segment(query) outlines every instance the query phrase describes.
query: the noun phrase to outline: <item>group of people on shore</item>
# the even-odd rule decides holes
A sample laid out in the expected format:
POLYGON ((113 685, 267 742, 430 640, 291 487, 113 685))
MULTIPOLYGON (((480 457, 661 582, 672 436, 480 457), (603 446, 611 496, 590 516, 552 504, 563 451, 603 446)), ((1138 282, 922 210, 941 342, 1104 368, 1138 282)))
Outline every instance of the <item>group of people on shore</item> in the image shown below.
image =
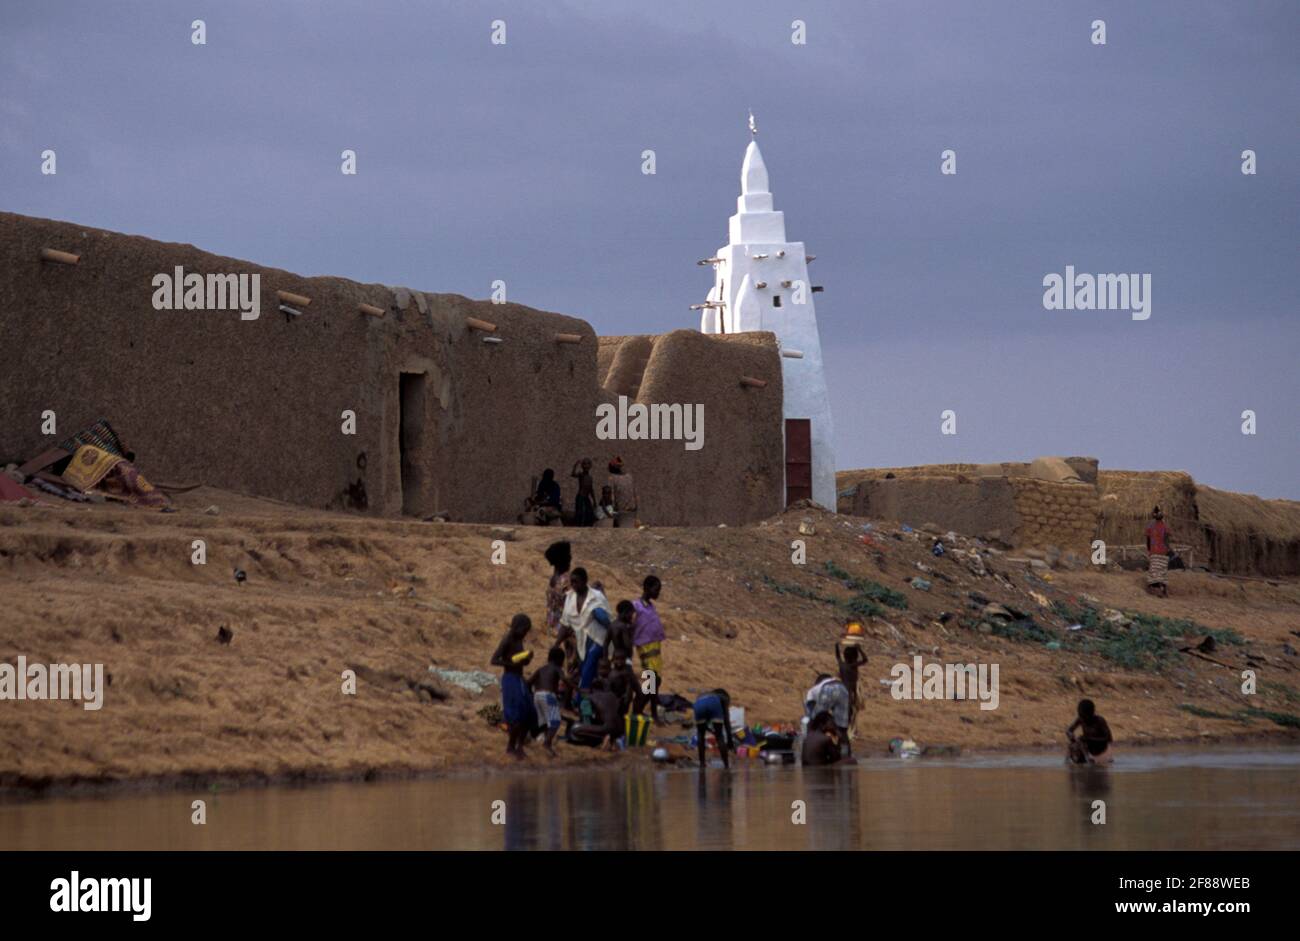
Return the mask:
POLYGON ((652 574, 644 579, 640 598, 621 601, 612 609, 600 582, 591 583, 586 569, 573 566, 571 544, 564 540, 549 545, 544 554, 552 569, 546 592, 546 639, 551 643, 545 663, 525 680, 524 669, 533 657, 524 644, 533 624, 527 614, 516 614, 490 662, 502 668, 502 707, 509 734, 506 752, 519 759, 525 757, 524 744, 530 735, 541 732, 547 753, 554 755, 553 745, 567 710, 572 716, 569 741, 613 749, 626 728, 649 709, 651 722, 659 722, 658 694, 662 684, 664 628, 655 603, 663 587, 660 579, 652 574), (640 675, 634 673, 634 656, 640 660, 640 675))
MULTIPOLYGON (((621 457, 616 456, 608 462, 609 481, 601 487, 600 496, 596 495, 592 459, 588 457, 575 461, 570 476, 577 480, 577 490, 571 516, 572 525, 582 527, 634 527, 637 523, 638 500, 635 484, 621 457)), ((536 522, 542 525, 560 525, 565 516, 560 485, 552 468, 546 468, 528 504, 536 522)))
MULTIPOLYGON (((591 582, 585 568, 573 566, 571 543, 562 540, 548 545, 544 556, 553 569, 546 590, 545 633, 550 644, 545 662, 526 678, 525 669, 534 657, 525 644, 533 625, 527 613, 516 614, 490 661, 502 669, 502 709, 508 732, 507 755, 525 759, 524 743, 532 736, 541 737, 544 749, 554 757, 554 740, 569 713, 568 742, 616 750, 618 739, 631 730, 633 721, 659 722, 659 694, 662 687, 664 628, 657 605, 663 582, 654 574, 644 578, 640 598, 620 600, 612 609, 601 582, 591 582), (634 671, 634 657, 640 660, 640 675, 634 671)), ((860 705, 859 674, 866 657, 860 623, 850 621, 835 648, 837 674, 820 673, 805 695, 801 758, 805 767, 854 762, 852 735, 860 705)), ((700 767, 704 768, 708 735, 713 736, 725 768, 736 745, 731 726, 731 697, 724 688, 703 692, 692 705, 700 767)), ((1069 762, 1107 765, 1111 759, 1112 731, 1087 698, 1078 704, 1076 720, 1067 730, 1069 762)))

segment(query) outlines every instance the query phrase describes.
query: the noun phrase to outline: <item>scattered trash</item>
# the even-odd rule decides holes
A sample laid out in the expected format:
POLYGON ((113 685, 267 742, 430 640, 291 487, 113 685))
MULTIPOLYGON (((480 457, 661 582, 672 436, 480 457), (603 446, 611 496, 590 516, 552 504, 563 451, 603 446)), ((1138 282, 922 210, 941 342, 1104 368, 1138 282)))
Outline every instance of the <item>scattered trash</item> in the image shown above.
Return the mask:
POLYGON ((1121 628, 1131 627, 1133 620, 1127 616, 1122 612, 1114 609, 1105 609, 1102 614, 1102 619, 1121 628))
POLYGON ((1050 607, 1050 602, 1046 596, 1039 592, 1035 591, 1030 591, 1029 594, 1040 607, 1046 608, 1050 607))
POLYGON ((651 722, 649 716, 629 714, 624 717, 625 733, 624 737, 627 747, 640 747, 646 745, 651 722))
POLYGON ((1083 629, 1082 624, 1077 624, 1077 623, 1067 627, 1067 631, 1078 631, 1083 629))
POLYGON ((939 541, 936 541, 931 549, 933 555, 937 557, 941 557, 945 555, 945 548, 943 543, 939 541))
POLYGON ((799 533, 803 535, 815 535, 816 531, 815 525, 812 519, 808 518, 801 519, 798 529, 799 533))
POLYGON ((0 503, 19 503, 23 505, 32 505, 36 502, 36 498, 21 482, 13 480, 7 473, 0 477, 0 503))
POLYGON ((444 681, 476 694, 482 693, 485 688, 497 683, 496 675, 482 671, 461 671, 430 666, 427 671, 444 681))
POLYGON ((38 489, 55 496, 75 502, 91 502, 86 494, 81 493, 70 487, 65 487, 40 477, 33 477, 29 483, 38 489))
POLYGON ((896 756, 902 758, 912 758, 919 757, 922 752, 921 747, 914 741, 910 739, 896 738, 890 740, 889 746, 890 752, 896 756))
POLYGON ((909 583, 914 589, 925 591, 929 591, 932 586, 931 582, 918 576, 912 579, 909 583))
POLYGON ((1044 649, 1056 651, 1062 649, 1062 645, 1060 641, 1055 640, 1047 642, 1044 649))
POLYGON ((668 750, 661 746, 653 749, 651 756, 655 762, 667 762, 671 759, 668 750))
POLYGON ((219 507, 215 505, 210 505, 203 511, 207 515, 212 515, 214 516, 219 514, 219 507))
POLYGON ((906 524, 902 524, 901 529, 902 533, 911 533, 914 531, 910 525, 906 524))

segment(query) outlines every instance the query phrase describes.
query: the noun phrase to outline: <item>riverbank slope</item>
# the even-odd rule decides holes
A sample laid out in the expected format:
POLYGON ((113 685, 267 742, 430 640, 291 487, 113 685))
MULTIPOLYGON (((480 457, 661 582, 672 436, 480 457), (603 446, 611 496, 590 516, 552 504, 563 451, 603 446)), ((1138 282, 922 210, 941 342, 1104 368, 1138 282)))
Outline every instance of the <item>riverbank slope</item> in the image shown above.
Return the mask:
MULTIPOLYGON (((963 537, 948 540, 944 557, 932 555, 930 534, 800 507, 753 526, 694 529, 584 530, 397 521, 312 511, 203 488, 178 497, 178 513, 162 514, 105 505, 0 506, 0 663, 103 663, 111 679, 101 711, 68 702, 0 701, 0 788, 24 790, 80 784, 329 779, 515 767, 502 753, 505 737, 477 713, 500 698, 495 685, 478 694, 438 680, 427 669, 489 670, 488 660, 511 614, 523 610, 541 625, 548 568, 541 552, 556 537, 572 540, 575 559, 617 599, 636 597, 645 574, 662 577, 666 690, 683 694, 724 685, 752 722, 793 723, 817 671, 835 671, 834 644, 850 611, 863 616, 870 662, 862 671, 858 751, 883 754, 894 736, 968 750, 1059 746, 1079 697, 1095 698, 1121 744, 1296 735, 1294 715, 1300 712, 1300 582, 1176 572, 1166 601, 1146 596, 1140 572, 1047 571, 963 537), (976 701, 895 700, 886 684, 894 663, 931 662, 999 665, 999 708, 982 711, 976 701), (1205 629, 1220 638, 1213 651, 1179 653, 1178 631, 1199 642, 1205 629), (1256 671, 1258 693, 1241 694, 1244 669, 1256 671), (206 565, 191 564, 194 539, 206 542, 206 565), (345 669, 358 675, 356 696, 341 692, 345 669), (1010 620, 988 615, 987 603, 1010 608, 1010 620), (806 546, 806 563, 792 563, 795 539, 806 546), (1124 612, 1127 628, 1104 620, 1110 609, 1124 612), (505 548, 505 565, 492 564, 495 539, 505 548)), ((643 759, 562 746, 559 760, 532 749, 526 768, 643 759)), ((543 653, 546 645, 536 630, 529 643, 543 653)))

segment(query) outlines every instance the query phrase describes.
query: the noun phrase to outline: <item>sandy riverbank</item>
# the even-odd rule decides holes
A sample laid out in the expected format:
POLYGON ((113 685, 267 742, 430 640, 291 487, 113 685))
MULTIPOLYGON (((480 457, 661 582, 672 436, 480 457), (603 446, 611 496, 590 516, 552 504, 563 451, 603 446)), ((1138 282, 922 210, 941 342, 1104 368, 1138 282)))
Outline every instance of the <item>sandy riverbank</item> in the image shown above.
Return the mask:
MULTIPOLYGON (((174 515, 88 506, 0 507, 0 662, 103 663, 111 679, 102 711, 63 702, 0 702, 0 786, 13 790, 79 785, 261 783, 512 769, 501 734, 476 714, 498 696, 495 686, 477 694, 441 683, 442 702, 411 688, 429 681, 428 666, 482 671, 509 616, 523 610, 541 622, 547 571, 541 549, 559 535, 574 542, 576 560, 604 583, 612 599, 634 596, 646 573, 663 578, 667 690, 682 693, 723 684, 753 722, 793 722, 816 671, 834 669, 833 646, 853 590, 840 572, 905 596, 907 609, 886 607, 867 623, 870 664, 863 670, 859 750, 879 755, 894 736, 971 751, 1058 747, 1078 697, 1093 697, 1123 744, 1295 736, 1282 722, 1299 711, 1300 584, 1177 572, 1167 601, 1146 597, 1139 573, 1054 572, 1044 581, 1004 555, 988 556, 989 577, 976 577, 957 557, 933 558, 926 538, 877 522, 871 546, 860 542, 863 520, 798 509, 754 526, 716 529, 558 530, 394 521, 309 511, 209 490, 184 494, 174 515), (1107 607, 1188 619, 1208 628, 1233 630, 1243 643, 1219 646, 1212 662, 1177 652, 1153 669, 1127 669, 1065 632, 1065 620, 1030 594, 1076 607, 1083 593, 1107 607), (1000 708, 984 712, 972 701, 896 701, 882 683, 894 663, 927 660, 1000 664, 1000 708), (1039 639, 980 633, 970 594, 1034 613, 1036 623, 1066 644, 1056 651, 1039 639), (1259 673, 1259 694, 1242 697, 1239 672, 1248 665, 1259 673), (491 565, 491 540, 507 536, 507 565, 491 565), (358 695, 342 695, 340 674, 350 668, 359 675, 358 695), (808 564, 791 565, 791 540, 807 541, 808 564), (192 540, 206 540, 208 564, 191 565, 192 540), (929 592, 909 587, 918 574, 932 583, 929 592), (222 625, 234 632, 230 645, 216 640, 222 625), (799 536, 803 518, 812 519, 816 533, 799 536), (237 566, 249 575, 242 587, 231 576, 237 566)), ((642 760, 563 746, 558 760, 533 749, 527 769, 642 760)))

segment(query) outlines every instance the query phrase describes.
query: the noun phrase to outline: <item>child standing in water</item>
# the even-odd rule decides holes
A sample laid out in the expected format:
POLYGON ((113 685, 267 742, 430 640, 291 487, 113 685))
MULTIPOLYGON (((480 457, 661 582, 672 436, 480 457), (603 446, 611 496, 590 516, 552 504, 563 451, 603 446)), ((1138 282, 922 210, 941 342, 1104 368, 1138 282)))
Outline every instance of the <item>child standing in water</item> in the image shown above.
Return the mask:
POLYGON ((1105 719, 1096 713, 1095 705, 1089 698, 1079 702, 1077 709, 1077 718, 1066 731, 1069 739, 1068 760, 1078 764, 1088 763, 1106 765, 1112 762, 1111 746, 1113 736, 1105 719), (1077 740, 1074 734, 1076 728, 1081 728, 1081 735, 1077 740))

